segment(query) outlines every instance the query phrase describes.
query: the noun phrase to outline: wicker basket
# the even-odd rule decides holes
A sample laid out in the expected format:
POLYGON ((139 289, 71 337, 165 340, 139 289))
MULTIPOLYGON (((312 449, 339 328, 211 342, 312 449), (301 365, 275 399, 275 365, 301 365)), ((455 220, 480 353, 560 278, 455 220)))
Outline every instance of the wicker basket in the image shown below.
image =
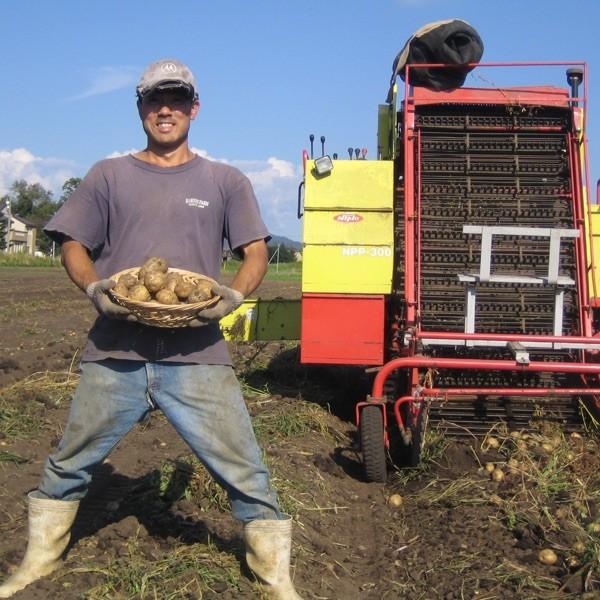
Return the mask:
MULTIPOLYGON (((128 309, 135 315, 140 323, 151 326, 165 328, 179 328, 187 326, 196 316, 198 312, 217 303, 220 297, 216 295, 205 301, 196 303, 171 305, 161 304, 155 301, 147 302, 136 301, 123 296, 109 289, 109 295, 115 303, 128 309)), ((181 275, 184 281, 191 283, 202 281, 217 282, 209 277, 185 270, 174 268, 169 268, 169 273, 176 273, 181 275)), ((123 275, 130 274, 137 276, 140 267, 124 269, 110 278, 116 281, 123 275)))

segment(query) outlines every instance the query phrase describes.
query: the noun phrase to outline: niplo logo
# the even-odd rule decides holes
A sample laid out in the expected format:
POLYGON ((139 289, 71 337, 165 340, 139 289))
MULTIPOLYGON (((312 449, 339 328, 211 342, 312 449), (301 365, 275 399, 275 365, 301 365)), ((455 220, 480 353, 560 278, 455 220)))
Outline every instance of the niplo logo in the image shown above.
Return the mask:
POLYGON ((334 216, 334 220, 344 223, 355 223, 360 221, 364 218, 362 216, 356 213, 341 213, 334 216))

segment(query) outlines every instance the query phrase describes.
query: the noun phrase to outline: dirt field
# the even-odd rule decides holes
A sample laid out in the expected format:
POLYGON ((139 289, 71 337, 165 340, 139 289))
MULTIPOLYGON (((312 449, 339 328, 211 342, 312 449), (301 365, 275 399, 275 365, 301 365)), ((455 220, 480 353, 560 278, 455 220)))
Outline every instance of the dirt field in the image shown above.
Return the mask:
MULTIPOLYGON (((283 506, 295 519, 293 570, 297 589, 304 599, 499 599, 600 598, 600 481, 597 438, 564 436, 550 429, 523 435, 497 430, 490 439, 453 442, 433 430, 429 435, 423 463, 419 469, 393 471, 386 485, 364 482, 351 408, 363 392, 361 374, 355 370, 299 367, 295 343, 231 344, 231 350, 258 436, 283 506), (542 564, 537 555, 543 548, 554 550, 558 559, 551 565, 542 564), (488 462, 503 470, 504 478, 495 482, 485 468, 488 462), (389 501, 391 494, 401 494, 402 505, 394 508, 389 501)), ((82 505, 63 569, 13 596, 17 599, 162 599, 260 598, 260 591, 244 567, 239 525, 230 516, 226 500, 159 413, 131 433, 97 471, 91 491, 82 505)), ((59 441, 77 374, 78 355, 95 314, 90 304, 59 269, 0 269, 0 532, 0 578, 18 565, 26 543, 26 493, 35 487, 46 456, 59 441)), ((299 297, 299 284, 265 283, 258 292, 262 297, 299 297)))

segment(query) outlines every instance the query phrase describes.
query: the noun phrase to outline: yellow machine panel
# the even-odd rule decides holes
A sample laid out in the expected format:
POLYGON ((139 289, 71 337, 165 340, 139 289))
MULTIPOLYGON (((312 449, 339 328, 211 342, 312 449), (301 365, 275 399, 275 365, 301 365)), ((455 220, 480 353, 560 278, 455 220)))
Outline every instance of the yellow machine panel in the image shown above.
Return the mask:
POLYGON ((260 299, 246 299, 241 306, 220 321, 220 326, 226 339, 231 341, 280 340, 296 340, 300 338, 300 300, 288 300, 280 299, 264 300, 260 299))
POLYGON ((330 174, 320 177, 315 174, 314 167, 314 161, 308 161, 306 167, 304 199, 304 210, 315 209, 340 208, 367 209, 384 209, 392 210, 393 204, 393 161, 341 160, 335 160, 333 169, 330 174))
POLYGON ((344 293, 359 294, 387 294, 391 293, 393 267, 393 252, 392 245, 340 244, 309 244, 304 246, 302 280, 302 292, 344 293))
POLYGON ((373 211, 345 210, 323 211, 307 210, 304 215, 304 244, 346 244, 355 245, 359 244, 391 246, 393 242, 393 212, 373 211))
POLYGON ((591 240, 592 252, 589 253, 592 255, 594 269, 590 271, 590 295, 593 300, 594 291, 600 295, 600 204, 594 204, 590 206, 591 218, 591 240))

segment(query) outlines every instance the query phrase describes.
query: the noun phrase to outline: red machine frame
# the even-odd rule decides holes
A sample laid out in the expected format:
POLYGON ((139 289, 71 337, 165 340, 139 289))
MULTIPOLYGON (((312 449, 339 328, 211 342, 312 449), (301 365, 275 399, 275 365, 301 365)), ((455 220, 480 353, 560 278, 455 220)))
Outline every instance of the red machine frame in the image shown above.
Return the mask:
POLYGON ((385 380, 401 368, 408 371, 407 388, 393 403, 393 414, 401 433, 406 433, 406 425, 401 409, 406 406, 409 414, 418 415, 424 399, 433 397, 443 399, 468 395, 485 396, 569 396, 584 395, 593 398, 596 408, 600 410, 600 365, 589 348, 598 351, 600 338, 594 337, 592 308, 599 304, 594 277, 592 299, 590 297, 588 268, 595 272, 589 203, 585 206, 586 194, 590 189, 587 144, 583 126, 587 102, 587 65, 582 62, 546 62, 520 63, 483 63, 472 67, 580 67, 583 71, 583 96, 574 98, 565 89, 552 87, 532 87, 493 89, 460 89, 449 92, 434 92, 421 88, 410 89, 410 68, 432 68, 448 66, 436 64, 406 65, 403 106, 404 178, 404 265, 405 345, 399 349, 399 357, 386 362, 376 374, 370 397, 356 406, 356 421, 360 428, 364 408, 378 406, 383 412, 383 444, 387 449, 390 443, 387 409, 389 402, 384 393, 385 380), (420 235, 421 179, 419 132, 415 127, 415 114, 418 106, 443 103, 488 103, 505 104, 508 99, 522 103, 526 97, 527 103, 572 108, 577 127, 568 134, 568 159, 571 166, 571 203, 573 207, 573 228, 580 232, 575 240, 576 278, 579 301, 579 330, 577 336, 560 336, 442 332, 423 331, 420 325, 421 240, 420 235), (509 360, 439 358, 416 355, 417 341, 424 339, 488 342, 540 342, 579 350, 579 362, 532 362, 525 364, 509 360), (498 370, 521 372, 547 372, 576 373, 581 375, 582 387, 529 389, 519 388, 427 388, 419 384, 419 372, 422 368, 498 370), (584 144, 584 165, 580 159, 579 146, 584 144))

